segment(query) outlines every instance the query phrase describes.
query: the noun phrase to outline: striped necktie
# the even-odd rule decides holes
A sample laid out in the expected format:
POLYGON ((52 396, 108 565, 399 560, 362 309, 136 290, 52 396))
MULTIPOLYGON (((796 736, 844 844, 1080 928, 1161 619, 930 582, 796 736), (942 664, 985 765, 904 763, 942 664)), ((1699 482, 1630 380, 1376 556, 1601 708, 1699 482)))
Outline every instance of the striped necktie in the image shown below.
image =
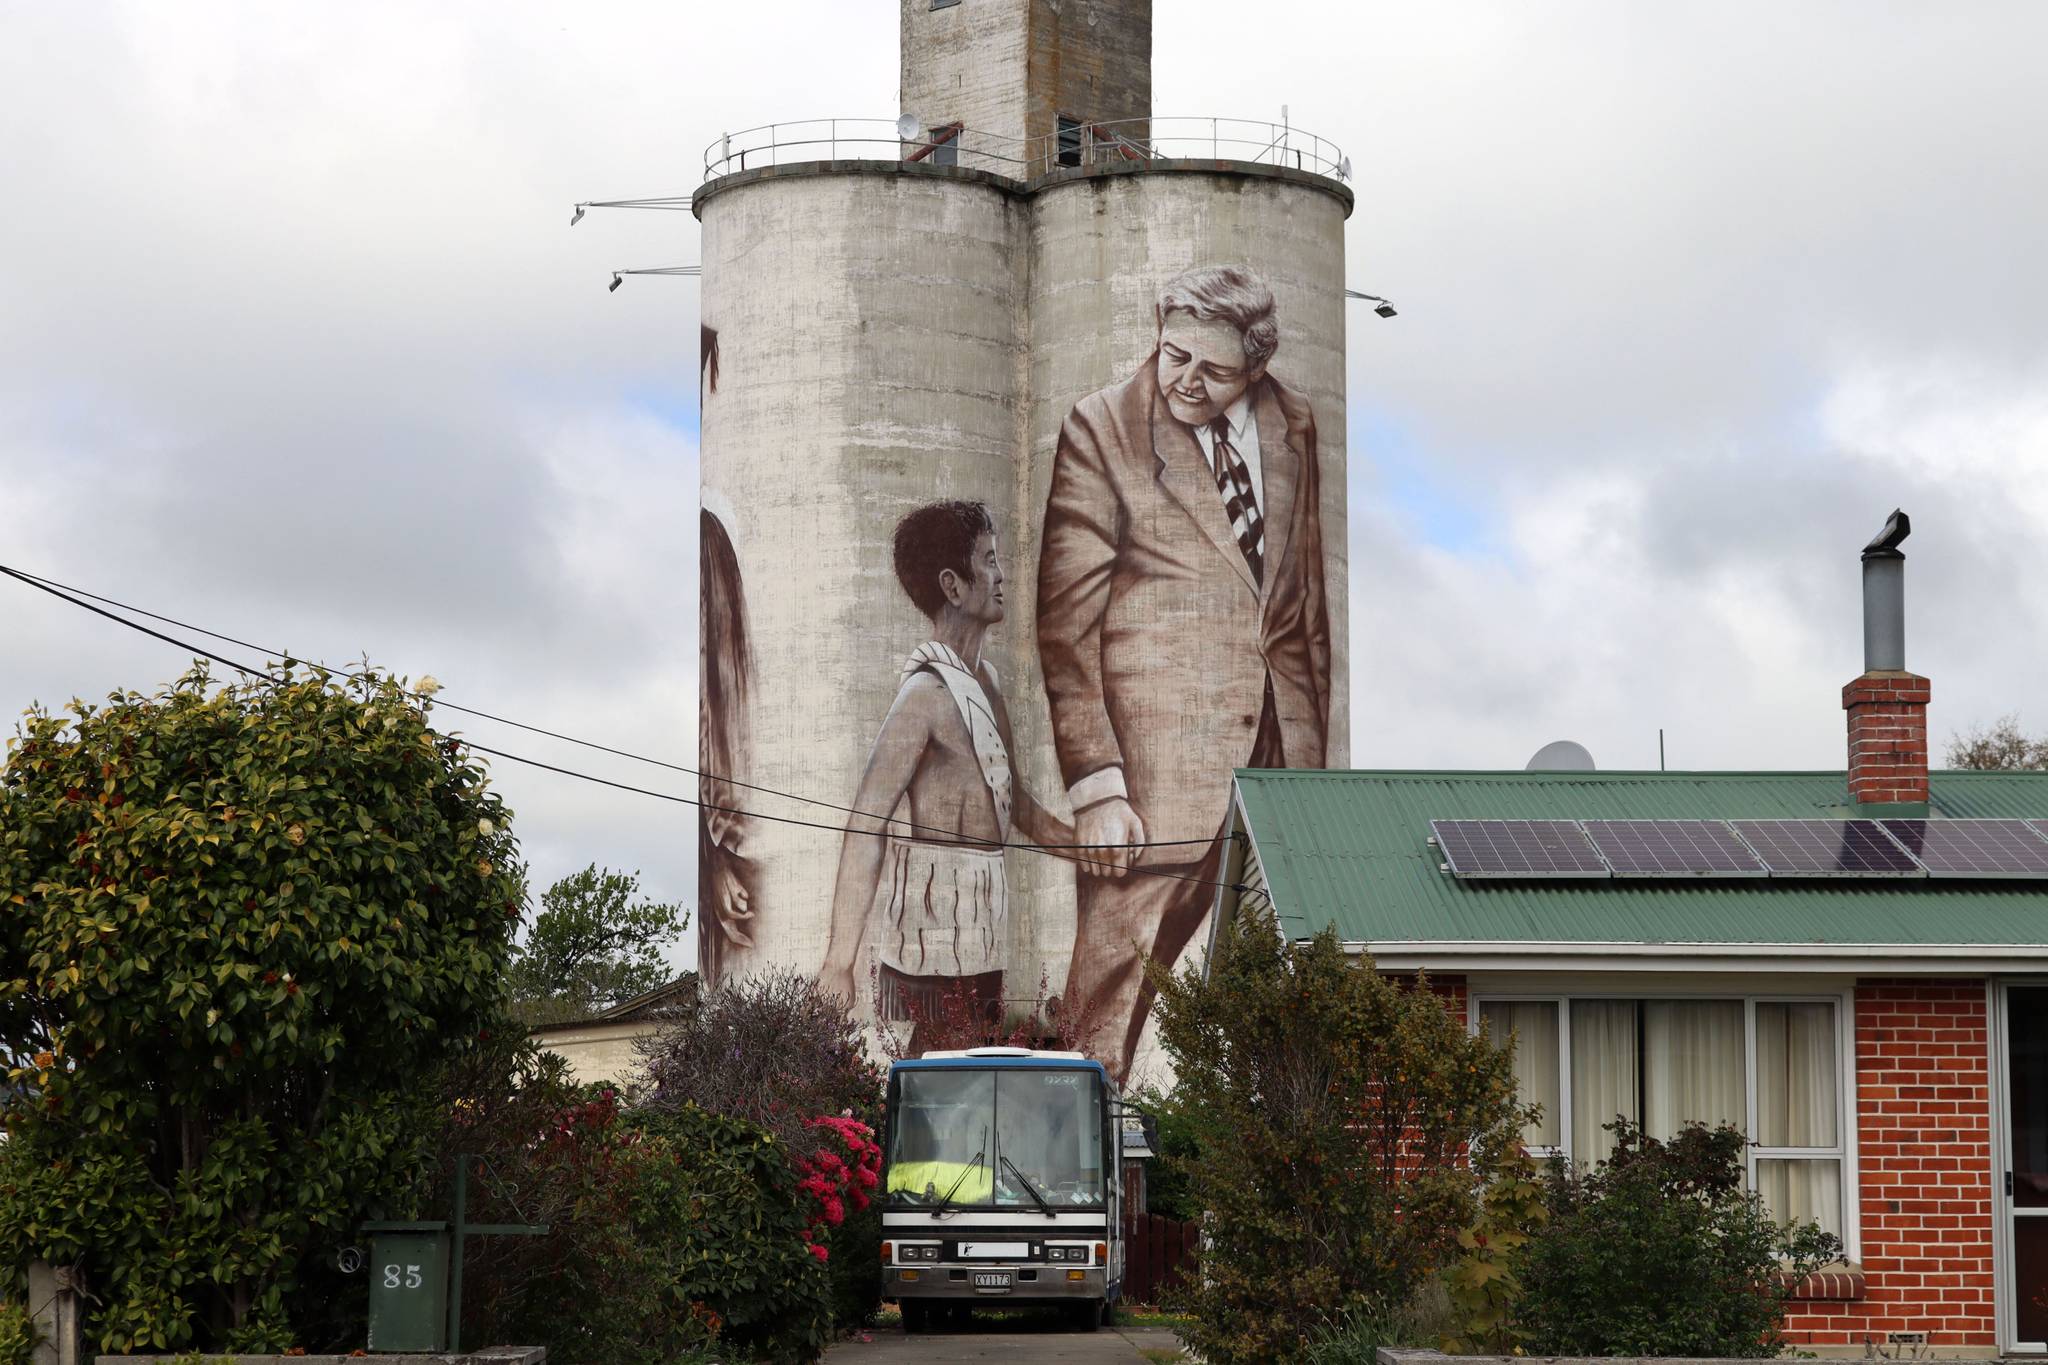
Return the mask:
POLYGON ((1264 549, 1263 518, 1248 468, 1230 440, 1231 426, 1227 416, 1220 416, 1209 425, 1213 443, 1213 464, 1217 485, 1234 533, 1256 582, 1263 584, 1263 559, 1264 549))

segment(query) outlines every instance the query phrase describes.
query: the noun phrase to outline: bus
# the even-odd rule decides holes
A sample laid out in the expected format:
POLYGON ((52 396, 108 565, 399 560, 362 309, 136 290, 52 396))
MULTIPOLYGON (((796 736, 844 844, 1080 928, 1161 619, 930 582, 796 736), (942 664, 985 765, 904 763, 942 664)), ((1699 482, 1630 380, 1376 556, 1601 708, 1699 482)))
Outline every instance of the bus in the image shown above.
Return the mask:
POLYGON ((1079 1053, 986 1046, 963 1051, 935 1051, 891 1065, 886 1092, 883 1227, 884 1296, 898 1302, 908 1333, 963 1319, 976 1307, 1050 1306, 1064 1309, 1073 1327, 1091 1332, 1107 1320, 1123 1288, 1124 1258, 1118 1092, 1103 1066, 1079 1053))

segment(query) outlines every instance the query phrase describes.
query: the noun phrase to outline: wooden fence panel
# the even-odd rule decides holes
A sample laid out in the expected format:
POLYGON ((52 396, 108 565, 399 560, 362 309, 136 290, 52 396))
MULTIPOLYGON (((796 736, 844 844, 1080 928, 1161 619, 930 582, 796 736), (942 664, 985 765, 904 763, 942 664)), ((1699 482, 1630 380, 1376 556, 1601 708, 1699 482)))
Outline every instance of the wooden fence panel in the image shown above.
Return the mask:
POLYGON ((1180 1284, 1192 1272, 1199 1239, 1198 1225, 1147 1213, 1134 1215, 1125 1221, 1126 1254, 1122 1296, 1127 1302, 1157 1304, 1162 1293, 1180 1284))

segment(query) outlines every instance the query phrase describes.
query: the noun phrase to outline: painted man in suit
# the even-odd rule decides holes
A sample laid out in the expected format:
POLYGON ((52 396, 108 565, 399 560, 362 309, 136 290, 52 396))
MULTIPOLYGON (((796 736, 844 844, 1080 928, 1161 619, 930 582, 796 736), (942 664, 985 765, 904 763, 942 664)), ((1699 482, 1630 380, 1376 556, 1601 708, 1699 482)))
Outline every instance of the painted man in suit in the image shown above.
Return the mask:
POLYGON ((1144 845, 1103 853, 1079 871, 1077 934, 1062 1006, 1105 1024, 1099 1042, 1113 1070, 1127 1075, 1155 992, 1143 977, 1146 956, 1171 964, 1189 943, 1214 903, 1233 768, 1323 766, 1329 726, 1331 645, 1325 589, 1316 430, 1308 401, 1267 373, 1280 338, 1271 291, 1247 270, 1210 266, 1170 280, 1156 301, 1157 349, 1135 375, 1078 401, 1062 427, 1044 520, 1038 589, 1037 633, 1056 749, 1082 845, 1144 845))

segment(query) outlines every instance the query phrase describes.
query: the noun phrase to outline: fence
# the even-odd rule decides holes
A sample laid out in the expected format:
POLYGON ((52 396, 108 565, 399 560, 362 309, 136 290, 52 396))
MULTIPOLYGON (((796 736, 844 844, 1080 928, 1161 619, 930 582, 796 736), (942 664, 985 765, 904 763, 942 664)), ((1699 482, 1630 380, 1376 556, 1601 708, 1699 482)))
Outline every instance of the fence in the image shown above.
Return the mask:
POLYGON ((1230 161, 1287 167, 1340 180, 1351 179, 1351 161, 1331 142, 1290 124, 1225 118, 1153 116, 1148 118, 1068 125, 1053 133, 1029 139, 993 134, 954 123, 916 130, 907 138, 896 120, 839 118, 776 123, 724 134, 704 150, 705 179, 778 164, 852 159, 921 161, 988 171, 1014 179, 1028 179, 1062 168, 1128 161, 1181 160, 1230 161))
POLYGON ((1192 1272, 1199 1239, 1199 1225, 1142 1212, 1128 1217, 1124 1225, 1126 1254, 1122 1296, 1126 1302, 1156 1304, 1164 1291, 1177 1286, 1192 1272))

